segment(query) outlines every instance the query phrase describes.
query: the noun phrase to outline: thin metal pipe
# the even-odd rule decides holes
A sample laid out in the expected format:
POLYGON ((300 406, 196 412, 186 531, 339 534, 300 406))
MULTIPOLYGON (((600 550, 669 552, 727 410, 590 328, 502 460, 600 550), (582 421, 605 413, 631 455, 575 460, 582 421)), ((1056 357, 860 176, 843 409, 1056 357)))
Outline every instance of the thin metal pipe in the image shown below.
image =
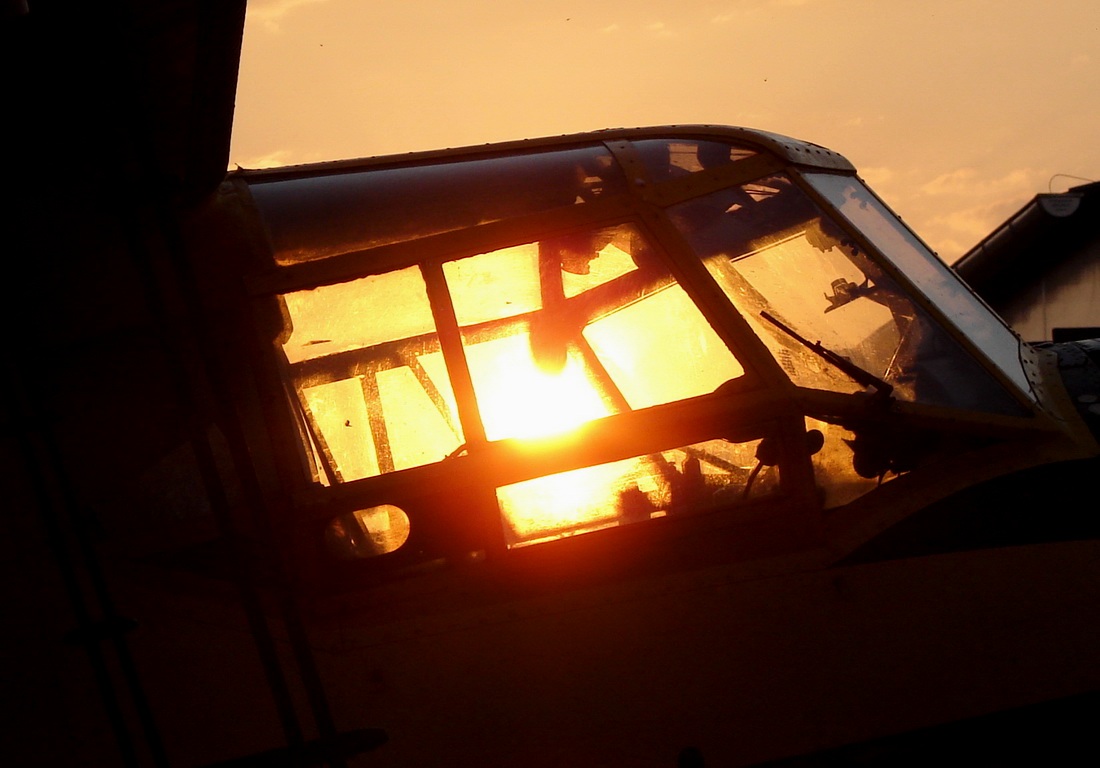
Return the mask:
MULTIPOLYGON (((232 463, 242 486, 246 505, 261 536, 271 548, 269 562, 274 574, 280 612, 288 633, 301 681, 305 689, 319 733, 325 741, 336 737, 336 730, 319 672, 314 662, 308 639, 294 600, 279 552, 260 481, 250 455, 248 443, 229 397, 229 379, 217 355, 210 351, 215 348, 214 335, 205 317, 196 278, 186 258, 186 250, 174 219, 168 211, 162 210, 161 229, 166 239, 175 277, 191 320, 199 365, 211 388, 217 421, 222 427, 229 446, 232 463)), ((328 761, 331 768, 345 768, 343 757, 335 756, 328 761)), ((279 705, 281 710, 292 710, 292 704, 288 696, 279 705)), ((301 746, 300 729, 292 735, 292 746, 301 746)), ((284 695, 281 688, 276 695, 277 701, 284 695)))
MULTIPOLYGON (((56 456, 56 448, 44 434, 32 435, 32 424, 45 424, 44 409, 31 397, 15 392, 19 380, 5 365, 4 375, 0 377, 6 390, 4 397, 5 402, 12 404, 16 422, 19 426, 15 432, 33 489, 38 501, 49 544, 60 573, 64 589, 74 612, 77 623, 76 636, 88 657, 94 679, 124 765, 128 768, 136 768, 139 764, 132 737, 99 641, 96 622, 92 615, 80 585, 77 570, 71 560, 58 508, 65 500, 57 501, 50 490, 69 485, 56 456)), ((36 431, 43 432, 41 425, 36 431)))

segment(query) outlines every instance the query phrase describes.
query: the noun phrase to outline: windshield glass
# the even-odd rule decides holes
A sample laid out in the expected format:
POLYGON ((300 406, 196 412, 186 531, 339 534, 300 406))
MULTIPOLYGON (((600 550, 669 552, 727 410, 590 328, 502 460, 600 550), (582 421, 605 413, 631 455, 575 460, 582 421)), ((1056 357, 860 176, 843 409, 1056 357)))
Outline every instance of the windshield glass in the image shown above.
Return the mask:
POLYGON ((894 265, 943 310, 948 321, 952 323, 1011 380, 1025 392, 1031 391, 1020 360, 1020 343, 1018 338, 969 290, 955 274, 926 247, 856 178, 829 174, 807 174, 806 179, 841 211, 845 217, 871 240, 894 265))
POLYGON ((762 339, 791 378, 800 386, 854 393, 868 386, 868 377, 852 373, 852 366, 892 386, 894 395, 903 400, 1002 413, 1021 413, 1021 406, 923 310, 806 195, 787 176, 779 175, 721 191, 672 207, 672 218, 724 292, 762 339), (839 364, 822 351, 844 358, 839 364))

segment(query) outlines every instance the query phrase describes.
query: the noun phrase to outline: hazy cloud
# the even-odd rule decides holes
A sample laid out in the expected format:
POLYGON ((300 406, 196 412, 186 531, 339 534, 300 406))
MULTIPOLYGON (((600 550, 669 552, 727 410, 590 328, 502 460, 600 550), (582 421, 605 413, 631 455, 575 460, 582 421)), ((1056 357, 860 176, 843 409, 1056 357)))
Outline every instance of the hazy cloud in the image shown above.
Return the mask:
POLYGON ((711 22, 720 24, 729 22, 743 17, 748 13, 772 7, 798 7, 820 2, 820 0, 743 0, 735 4, 736 7, 712 17, 711 22))
POLYGON ((267 32, 277 33, 281 31, 280 24, 290 13, 302 6, 328 2, 328 0, 249 0, 246 9, 247 17, 260 23, 267 32))
POLYGON ((646 28, 647 32, 661 38, 668 38, 677 37, 676 33, 669 29, 664 22, 655 22, 650 24, 646 28))
POLYGON ((243 168, 253 169, 280 167, 295 163, 294 154, 290 150, 280 149, 266 154, 234 161, 234 165, 238 165, 243 168))
POLYGON ((912 201, 917 205, 926 206, 938 212, 927 217, 924 225, 928 238, 947 262, 952 262, 972 247, 1041 190, 1036 185, 1035 173, 1028 169, 1015 169, 994 178, 989 178, 973 168, 966 167, 942 174, 920 186, 920 191, 929 199, 912 201))
POLYGON ((349 157, 535 135, 552 135, 607 126, 701 122, 760 127, 834 147, 855 163, 863 177, 937 250, 958 256, 1049 184, 1052 173, 1100 176, 1098 77, 1097 0, 1065 0, 1044 5, 1016 0, 998 4, 995 19, 986 14, 991 3, 935 3, 932 9, 910 3, 856 3, 854 11, 833 0, 698 0, 676 6, 647 2, 566 3, 564 8, 486 0, 475 3, 369 3, 352 0, 250 0, 231 157, 253 166, 306 162, 305 151, 323 158, 349 157), (617 99, 591 99, 593 60, 629 67, 633 77, 649 87, 630 89, 617 99), (654 54, 674 48, 691 48, 676 56, 654 54))
POLYGON ((840 123, 841 127, 854 128, 868 127, 885 123, 886 119, 885 115, 872 115, 868 116, 860 115, 855 115, 844 119, 840 123))
POLYGON ((870 167, 863 167, 859 169, 860 176, 863 177, 872 188, 884 187, 889 184, 895 179, 897 175, 893 169, 888 167, 883 166, 877 167, 872 166, 870 167))
POLYGON ((979 174, 975 168, 963 168, 938 176, 920 187, 925 194, 936 195, 952 195, 965 196, 972 199, 978 197, 1000 196, 1009 191, 1014 192, 1031 189, 1032 174, 1027 169, 1016 169, 998 178, 991 179, 979 174))
POLYGON ((947 263, 953 263, 1007 219, 1008 215, 1019 208, 1023 201, 1011 200, 1003 200, 992 203, 986 203, 958 209, 930 218, 927 235, 931 245, 947 263))

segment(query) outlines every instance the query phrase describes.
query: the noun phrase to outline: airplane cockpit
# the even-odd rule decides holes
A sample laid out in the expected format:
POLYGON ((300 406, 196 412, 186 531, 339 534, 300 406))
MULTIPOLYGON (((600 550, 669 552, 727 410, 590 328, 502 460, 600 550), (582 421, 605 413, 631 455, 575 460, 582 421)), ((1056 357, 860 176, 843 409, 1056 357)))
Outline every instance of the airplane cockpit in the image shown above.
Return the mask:
POLYGON ((553 542, 600 541, 627 534, 642 543, 728 535, 755 525, 774 551, 819 545, 830 514, 895 485, 899 500, 912 470, 929 466, 948 495, 956 468, 993 476, 1004 457, 984 459, 977 449, 998 442, 1057 440, 1062 424, 1037 352, 1024 344, 867 188, 844 157, 815 145, 744 128, 682 127, 617 131, 391 158, 232 173, 221 192, 255 207, 257 245, 243 276, 257 319, 264 421, 280 446, 272 471, 281 479, 295 546, 317 572, 395 572, 430 563, 480 560, 553 542))
MULTIPOLYGON (((1100 454, 1100 339, 1027 345, 876 196, 845 157, 818 145, 752 129, 697 125, 623 129, 227 174, 246 18, 256 2, 46 3, 8 3, 9 112, 20 116, 7 168, 9 289, 4 407, 5 726, 0 750, 10 765, 255 766, 773 766, 956 762, 1070 764, 1091 749, 1100 689, 1100 525, 1093 486, 1100 454), (55 147, 56 125, 71 126, 67 151, 55 147)), ((1016 251, 1046 261, 1054 226, 1036 226, 1032 205, 985 245, 1025 222, 1016 251)), ((1085 195, 1068 228, 1095 243, 1085 195)), ((347 106, 363 93, 323 84, 347 106)), ((985 269, 1000 249, 982 249, 985 269)))

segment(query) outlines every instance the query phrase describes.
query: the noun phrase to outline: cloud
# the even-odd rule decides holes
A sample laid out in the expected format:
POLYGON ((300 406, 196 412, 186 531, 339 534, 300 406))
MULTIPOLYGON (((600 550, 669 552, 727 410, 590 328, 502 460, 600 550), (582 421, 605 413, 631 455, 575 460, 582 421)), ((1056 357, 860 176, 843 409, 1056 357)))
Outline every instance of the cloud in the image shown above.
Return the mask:
POLYGON ((647 32, 661 38, 672 38, 677 36, 675 32, 668 28, 664 22, 654 22, 646 26, 647 32))
POLYGON ((841 119, 840 126, 851 128, 869 127, 873 125, 880 125, 885 123, 887 118, 882 114, 868 116, 860 115, 855 115, 841 119))
POLYGON ((268 153, 264 155, 233 161, 232 165, 250 169, 254 169, 280 167, 294 163, 292 150, 280 149, 268 153))
POLYGON ((884 166, 870 166, 861 168, 859 172, 861 177, 873 188, 889 185, 898 176, 892 168, 884 166))
POLYGON ((768 9, 776 7, 785 8, 793 8, 805 6, 820 0, 751 0, 747 2, 741 1, 735 9, 722 12, 712 17, 709 23, 716 24, 726 24, 736 21, 744 21, 748 16, 762 12, 767 13, 768 9))
POLYGON ((964 167, 942 174, 918 187, 926 199, 915 198, 910 201, 914 208, 925 213, 920 232, 950 264, 1002 223, 1039 191, 1035 172, 1022 168, 1014 169, 994 178, 983 176, 976 168, 964 167))
POLYGON ((975 168, 961 168, 941 175, 922 185, 921 191, 930 195, 949 195, 964 196, 971 199, 995 196, 1003 196, 1007 191, 1015 194, 1032 188, 1032 173, 1026 169, 1015 169, 998 178, 990 179, 980 176, 975 168))
POLYGON ((249 0, 246 9, 246 18, 251 21, 255 21, 262 25, 265 30, 271 33, 279 33, 281 29, 280 25, 284 18, 294 11, 302 6, 328 2, 328 0, 249 0))
POLYGON ((1020 201, 1009 201, 1003 200, 994 202, 980 204, 955 210, 933 219, 933 224, 939 228, 942 233, 943 242, 951 247, 945 250, 951 254, 961 254, 980 241, 1002 223, 1012 211, 1016 210, 1020 201))

